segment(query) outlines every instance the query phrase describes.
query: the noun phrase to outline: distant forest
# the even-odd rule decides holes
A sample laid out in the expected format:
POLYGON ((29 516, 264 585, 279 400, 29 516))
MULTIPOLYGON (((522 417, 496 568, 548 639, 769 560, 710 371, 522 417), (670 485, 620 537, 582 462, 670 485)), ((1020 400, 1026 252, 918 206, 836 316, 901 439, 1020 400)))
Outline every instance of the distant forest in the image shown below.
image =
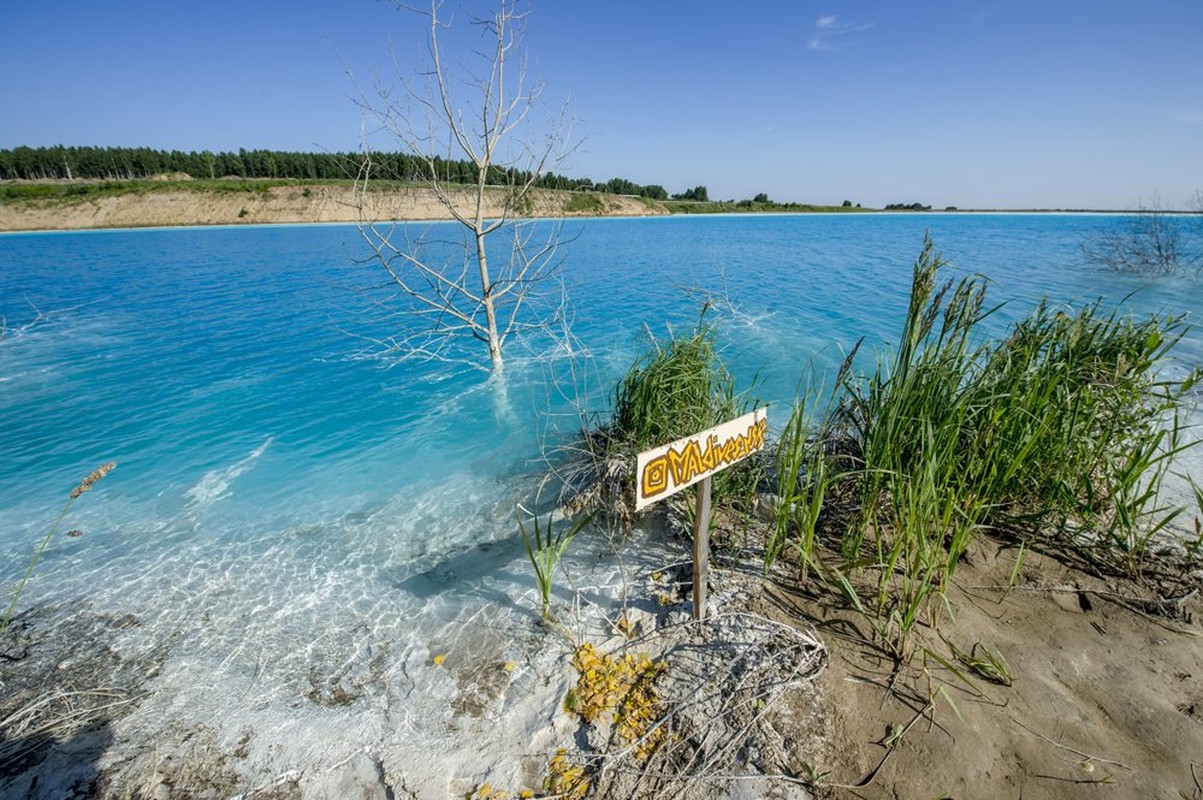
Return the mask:
MULTIPOLYGON (((314 180, 352 179, 357 175, 363 159, 359 153, 310 153, 241 149, 237 152, 192 152, 154 150, 147 148, 54 146, 33 148, 21 146, 11 149, 0 149, 0 180, 52 180, 56 179, 135 180, 173 173, 186 173, 193 178, 216 179, 227 177, 314 180)), ((572 178, 547 172, 535 184, 541 188, 597 191, 665 200, 670 197, 661 185, 640 185, 621 177, 597 183, 587 178, 572 178)), ((404 153, 373 153, 373 175, 377 179, 404 181, 424 181, 430 166, 424 159, 404 153)), ((476 182, 476 170, 472 162, 436 159, 437 176, 448 182, 471 184, 476 182)), ((496 169, 490 173, 489 183, 500 186, 528 176, 517 171, 496 169)))

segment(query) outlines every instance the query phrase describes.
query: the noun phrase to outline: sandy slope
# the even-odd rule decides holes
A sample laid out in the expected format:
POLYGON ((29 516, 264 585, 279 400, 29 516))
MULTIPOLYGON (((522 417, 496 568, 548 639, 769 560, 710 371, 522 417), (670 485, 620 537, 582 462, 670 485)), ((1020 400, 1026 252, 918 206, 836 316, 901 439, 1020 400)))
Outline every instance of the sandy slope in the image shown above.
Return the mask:
POLYGON ((793 713, 817 713, 825 746, 799 757, 824 774, 817 791, 819 797, 881 799, 924 797, 987 798, 1203 798, 1203 652, 1197 599, 1185 601, 1181 620, 1134 611, 1131 586, 1116 585, 1031 552, 1013 587, 1009 580, 1017 553, 985 541, 958 570, 950 599, 956 618, 945 617, 938 630, 923 624, 923 644, 947 655, 946 641, 968 652, 979 642, 1003 654, 1013 673, 1013 686, 995 685, 966 669, 964 682, 923 651, 901 669, 874 647, 864 619, 802 585, 777 581, 758 599, 760 612, 794 625, 799 619, 812 621, 833 653, 829 668, 818 682, 818 696, 793 713), (905 731, 890 748, 891 734, 905 731))
MULTIPOLYGON (((0 203, 0 231, 57 230, 126 227, 325 222, 351 222, 359 217, 350 186, 317 185, 311 186, 278 186, 262 191, 163 190, 107 197, 39 202, 0 203)), ((661 206, 630 197, 593 195, 597 200, 586 212, 571 212, 572 193, 547 190, 533 194, 530 216, 580 216, 584 215, 641 216, 667 213, 661 206)), ((369 195, 368 219, 376 220, 399 219, 414 220, 443 219, 450 215, 429 189, 413 188, 369 195)))

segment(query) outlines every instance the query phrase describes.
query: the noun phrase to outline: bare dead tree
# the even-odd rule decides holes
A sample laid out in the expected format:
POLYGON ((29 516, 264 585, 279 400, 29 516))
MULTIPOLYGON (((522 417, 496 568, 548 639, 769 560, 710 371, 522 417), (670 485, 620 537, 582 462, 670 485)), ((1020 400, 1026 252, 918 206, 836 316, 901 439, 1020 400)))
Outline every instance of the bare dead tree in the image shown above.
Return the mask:
POLYGON ((1150 205, 1141 204, 1127 219, 1123 229, 1104 233, 1081 246, 1086 259, 1115 271, 1151 274, 1171 274, 1186 269, 1197 269, 1203 265, 1203 253, 1195 252, 1188 242, 1184 242, 1180 214, 1166 211, 1156 197, 1150 205))
POLYGON ((502 0, 490 18, 472 20, 483 41, 475 66, 449 60, 442 47, 451 25, 443 16, 441 0, 432 0, 428 9, 408 9, 427 18, 427 68, 409 75, 394 60, 393 82, 376 79, 370 92, 361 92, 361 105, 382 131, 421 163, 421 179, 457 224, 462 236, 455 251, 394 220, 381 222, 370 190, 376 164, 367 144, 356 184, 360 231, 386 275, 387 292, 381 302, 408 318, 404 331, 382 342, 389 351, 407 357, 454 360, 464 352, 461 343, 466 335, 485 344, 494 373, 502 368, 504 347, 510 338, 533 328, 552 331, 566 306, 562 286, 557 280, 557 249, 562 241, 560 226, 548 223, 536 227, 529 217, 536 183, 571 153, 571 125, 564 108, 541 127, 533 117, 540 109, 544 83, 529 77, 523 45, 527 15, 517 10, 512 0, 502 0), (450 169, 466 160, 471 166, 470 184, 450 169))

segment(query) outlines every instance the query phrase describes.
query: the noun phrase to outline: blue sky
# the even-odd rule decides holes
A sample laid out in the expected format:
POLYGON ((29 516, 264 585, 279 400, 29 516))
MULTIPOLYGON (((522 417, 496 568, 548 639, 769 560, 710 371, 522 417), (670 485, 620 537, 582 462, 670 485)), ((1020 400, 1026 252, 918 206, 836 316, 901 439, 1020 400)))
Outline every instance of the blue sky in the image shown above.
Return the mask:
MULTIPOLYGON (((1203 184, 1203 4, 1200 0, 991 2, 722 2, 662 0, 531 0, 527 48, 552 104, 566 99, 584 143, 560 172, 602 180, 619 176, 676 190, 705 183, 712 197, 740 199, 764 191, 775 199, 827 203, 848 199, 868 205, 919 201, 941 207, 1126 207, 1158 197, 1165 206, 1182 206, 1203 184)), ((373 68, 390 69, 390 41, 403 68, 417 63, 424 35, 421 20, 381 0, 254 0, 196 3, 6 0, 0 64, 0 147, 53 144, 146 146, 165 149, 357 150, 363 126, 348 65, 365 84, 373 68)), ((479 12, 494 4, 469 0, 462 7, 479 12)))

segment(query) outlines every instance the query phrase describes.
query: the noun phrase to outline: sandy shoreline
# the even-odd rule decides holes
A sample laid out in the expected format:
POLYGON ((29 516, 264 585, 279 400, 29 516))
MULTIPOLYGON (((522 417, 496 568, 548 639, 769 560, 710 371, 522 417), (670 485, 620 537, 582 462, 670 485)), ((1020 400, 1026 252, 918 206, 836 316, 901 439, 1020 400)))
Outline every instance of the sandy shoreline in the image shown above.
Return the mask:
MULTIPOLYGON (((784 561, 766 578, 757 546, 715 552, 710 624, 690 623, 685 543, 659 533, 636 550, 640 557, 596 584, 585 565, 600 553, 573 563, 580 585, 557 605, 559 621, 548 630, 536 624, 534 597, 513 598, 528 621, 408 651, 399 663, 370 642, 341 663, 327 693, 271 704, 236 691, 215 714, 204 713, 217 689, 203 664, 175 664, 167 643, 145 640, 137 617, 97 614, 89 608, 33 609, 0 653, 0 680, 13 700, 42 698, 51 712, 67 715, 67 694, 78 691, 70 722, 46 738, 33 735, 0 746, 0 791, 31 796, 294 798, 507 798, 549 795, 545 782, 558 751, 595 769, 594 796, 710 798, 1095 797, 1103 784, 1109 797, 1199 797, 1197 779, 1203 772, 1203 665, 1197 597, 1185 598, 1176 618, 1140 611, 1141 594, 1031 552, 1015 575, 1016 551, 988 538, 972 550, 952 592, 956 616, 923 636, 936 649, 941 639, 967 650, 979 641, 1006 653, 1015 682, 1005 687, 972 675, 961 677, 924 655, 901 667, 874 645, 864 619, 807 584, 784 561), (583 641, 604 653, 648 655, 667 664, 656 684, 671 713, 672 742, 703 755, 678 776, 668 754, 656 769, 603 746, 613 728, 584 725, 569 712, 566 697, 578 679, 569 662, 583 641), (182 684, 170 677, 181 669, 199 671, 182 684), (621 636, 620 617, 634 621, 635 630, 621 636), (370 745, 350 746, 366 732, 370 745)), ((743 534, 720 524, 716 541, 743 534)))
MULTIPOLYGON (((54 196, 48 199, 0 200, 0 233, 75 230, 268 224, 348 223, 358 221, 359 215, 354 189, 349 183, 294 183, 280 185, 251 181, 232 181, 222 188, 178 182, 172 186, 156 186, 154 180, 120 194, 54 196)), ((665 203, 629 195, 534 189, 524 215, 532 218, 665 216, 684 213, 727 216, 804 216, 840 212, 836 207, 813 211, 783 209, 743 210, 731 202, 729 208, 705 211, 671 210, 665 203)), ((400 188, 374 190, 369 196, 365 217, 369 220, 435 221, 452 218, 432 190, 418 185, 400 188)), ((1132 214, 1131 210, 1050 209, 967 209, 926 211, 858 209, 857 213, 878 213, 894 216, 1042 214, 1046 215, 1105 216, 1132 214)), ((471 207, 471 187, 462 187, 460 205, 471 207)), ((486 216, 495 215, 500 206, 496 203, 486 203, 486 216)), ((1192 212, 1170 211, 1166 214, 1187 214, 1192 212)))
MULTIPOLYGON (((252 191, 216 191, 201 189, 165 189, 98 197, 59 198, 49 201, 0 202, 0 232, 117 228, 292 223, 330 223, 358 221, 359 211, 352 187, 326 184, 263 187, 252 191)), ((632 197, 596 194, 582 195, 562 191, 540 190, 532 194, 528 212, 530 217, 651 216, 667 214, 663 206, 632 197)), ((450 217, 431 189, 410 187, 368 195, 367 217, 374 220, 442 220, 450 217)), ((494 214, 499 207, 494 203, 487 211, 494 214)))

